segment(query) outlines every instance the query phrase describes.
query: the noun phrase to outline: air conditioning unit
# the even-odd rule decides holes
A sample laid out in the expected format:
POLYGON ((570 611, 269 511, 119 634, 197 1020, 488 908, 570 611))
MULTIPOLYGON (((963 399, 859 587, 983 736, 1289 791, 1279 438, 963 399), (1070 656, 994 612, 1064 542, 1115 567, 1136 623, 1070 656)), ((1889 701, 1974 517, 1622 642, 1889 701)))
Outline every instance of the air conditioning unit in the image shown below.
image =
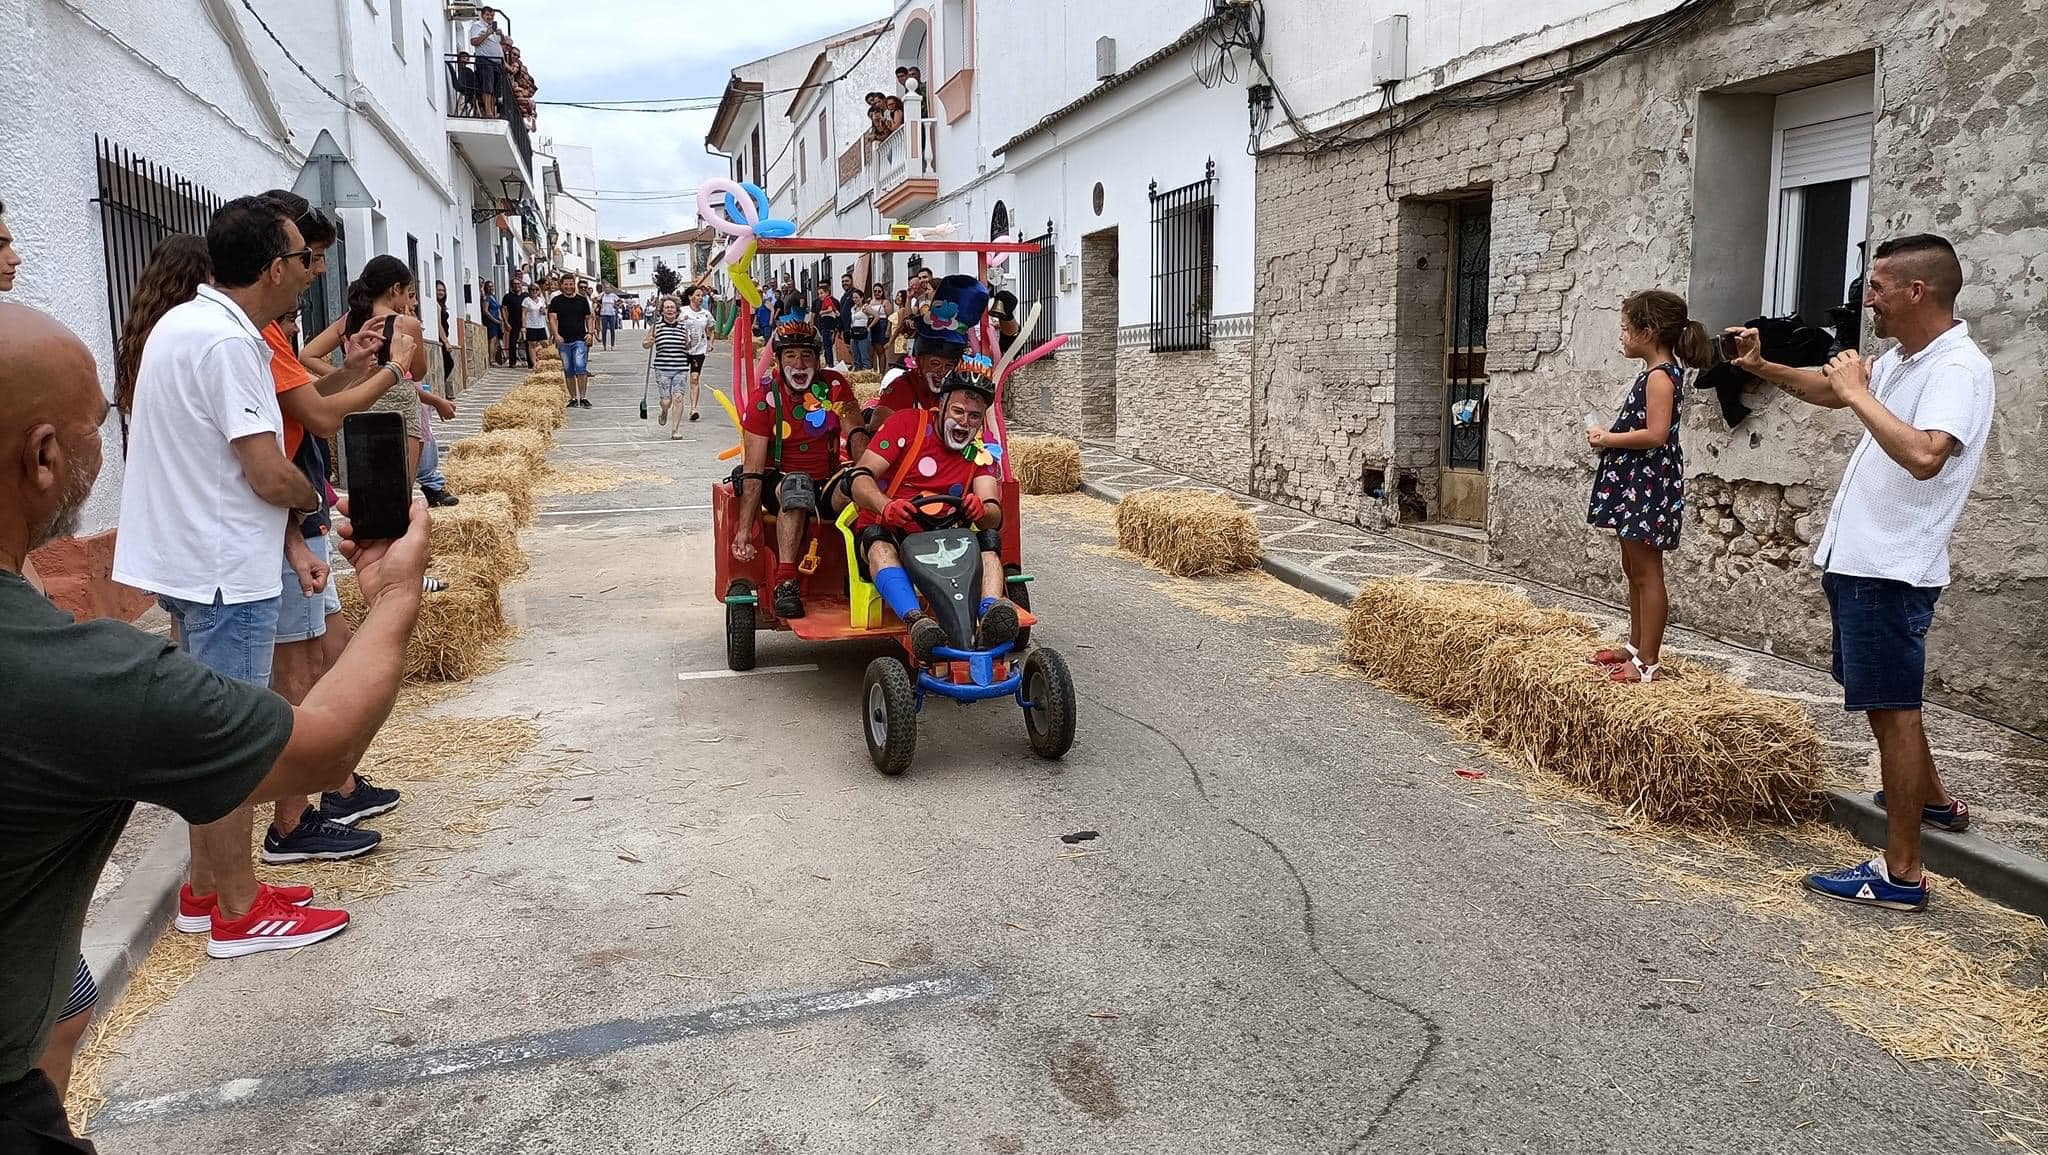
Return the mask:
POLYGON ((1396 15, 1379 20, 1372 25, 1370 66, 1372 83, 1377 86, 1392 84, 1407 77, 1408 19, 1406 15, 1396 15))
POLYGON ((1080 278, 1080 260, 1078 255, 1070 255, 1060 262, 1058 269, 1058 279, 1059 289, 1063 292, 1074 291, 1078 286, 1080 278))
POLYGON ((1107 79, 1116 74, 1116 42, 1113 37, 1103 36, 1096 41, 1095 48, 1096 69, 1095 74, 1098 81, 1107 79))

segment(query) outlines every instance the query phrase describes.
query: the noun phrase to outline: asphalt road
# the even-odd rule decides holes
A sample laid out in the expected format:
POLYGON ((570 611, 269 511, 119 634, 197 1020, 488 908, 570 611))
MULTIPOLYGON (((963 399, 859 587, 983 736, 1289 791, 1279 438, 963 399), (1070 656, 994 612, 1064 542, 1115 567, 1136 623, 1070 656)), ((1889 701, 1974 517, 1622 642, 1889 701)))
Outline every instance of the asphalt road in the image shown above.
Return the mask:
POLYGON ((504 810, 490 834, 403 891, 359 904, 349 933, 306 951, 212 964, 136 1032, 107 1076, 111 1105, 96 1129, 105 1152, 1570 1151, 1989 1151, 1981 1088, 1954 1067, 1903 1065, 1799 993, 1815 983, 1800 946, 1871 924, 1863 912, 1819 908, 1797 922, 1749 918, 1724 900, 1675 892, 1608 846, 1550 839, 1535 816, 1559 805, 1456 776, 1455 766, 1508 775, 1412 706, 1317 666, 1333 634, 1327 607, 1269 582, 1177 583, 1111 553, 1107 510, 1078 497, 1026 504, 1027 552, 1043 643, 1068 656, 1082 697, 1079 741, 1061 764, 1032 757, 1014 705, 928 706, 912 773, 888 780, 869 768, 857 726, 860 674, 880 645, 812 646, 764 635, 758 675, 723 678, 722 611, 711 592, 706 488, 732 432, 710 409, 679 446, 636 417, 638 352, 602 357, 596 411, 573 415, 556 457, 669 477, 550 502, 528 540, 534 573, 506 597, 525 627, 508 664, 439 709, 476 716, 539 714, 543 743, 600 773, 555 783, 537 808, 504 810))

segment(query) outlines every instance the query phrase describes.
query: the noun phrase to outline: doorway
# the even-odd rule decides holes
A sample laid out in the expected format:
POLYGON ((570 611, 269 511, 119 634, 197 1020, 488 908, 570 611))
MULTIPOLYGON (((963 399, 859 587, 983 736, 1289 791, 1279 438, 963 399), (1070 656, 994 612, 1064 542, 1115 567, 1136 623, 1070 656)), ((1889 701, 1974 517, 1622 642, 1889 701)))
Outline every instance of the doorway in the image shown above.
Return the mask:
POLYGON ((1484 527, 1487 513, 1487 462, 1486 449, 1488 418, 1486 344, 1490 294, 1490 198, 1456 202, 1452 207, 1446 288, 1442 461, 1439 519, 1453 524, 1484 527))
POLYGON ((1081 434, 1084 439, 1114 441, 1117 434, 1117 359, 1120 322, 1118 252, 1118 229, 1111 228, 1084 235, 1081 242, 1082 378, 1081 434))

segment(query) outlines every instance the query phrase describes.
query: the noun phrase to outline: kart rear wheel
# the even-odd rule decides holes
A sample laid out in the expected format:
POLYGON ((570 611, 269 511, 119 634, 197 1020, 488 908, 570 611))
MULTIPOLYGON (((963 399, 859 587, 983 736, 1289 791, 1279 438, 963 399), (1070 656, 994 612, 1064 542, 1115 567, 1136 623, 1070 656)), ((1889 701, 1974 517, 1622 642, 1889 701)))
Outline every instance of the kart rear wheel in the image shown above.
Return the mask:
MULTIPOLYGON (((1031 609, 1028 582, 1006 582, 1005 595, 1018 607, 1027 611, 1031 609)), ((1027 649, 1032 627, 1026 626, 1020 628, 1012 645, 1012 653, 1021 654, 1027 649)), ((1022 573, 1022 566, 1012 564, 1004 567, 1006 579, 1022 573)))
POLYGON ((1047 760, 1059 760, 1071 748, 1076 732, 1076 697, 1070 673, 1064 659, 1056 650, 1040 648, 1030 652, 1025 661, 1021 688, 1025 700, 1032 704, 1024 709, 1028 739, 1035 754, 1047 760))
POLYGON ((914 685, 906 667, 897 659, 881 656, 870 663, 864 680, 861 715, 862 727, 869 754, 877 769, 885 775, 900 775, 908 769, 914 756, 916 740, 916 701, 914 685))
POLYGON ((744 602, 728 602, 726 608, 726 644, 728 667, 734 671, 752 670, 756 664, 756 605, 744 602))

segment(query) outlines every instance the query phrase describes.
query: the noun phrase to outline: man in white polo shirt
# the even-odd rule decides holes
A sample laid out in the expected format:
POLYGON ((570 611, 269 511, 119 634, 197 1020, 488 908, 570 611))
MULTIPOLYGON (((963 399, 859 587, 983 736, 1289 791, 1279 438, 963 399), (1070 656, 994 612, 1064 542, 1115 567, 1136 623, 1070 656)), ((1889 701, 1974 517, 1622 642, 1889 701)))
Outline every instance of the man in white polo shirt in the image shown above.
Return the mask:
MULTIPOLYGON (((113 568, 115 580, 154 594, 177 625, 179 645, 203 665, 230 679, 268 685, 280 609, 280 556, 290 558, 305 590, 317 592, 328 575, 298 535, 285 529, 320 508, 320 494, 283 452, 283 421, 262 328, 293 309, 314 277, 315 253, 277 201, 243 196, 216 211, 206 237, 215 280, 163 316, 146 340, 138 374, 113 568)), ((221 820, 191 827, 191 896, 210 920, 209 954, 227 957, 312 944, 340 932, 349 919, 342 911, 311 909, 309 890, 258 885, 251 860, 251 811, 244 806, 221 820)))
POLYGON ((1952 245, 1940 236, 1920 234, 1890 240, 1877 248, 1864 296, 1877 336, 1899 342, 1869 365, 1853 350, 1843 351, 1819 373, 1763 362, 1755 330, 1737 330, 1742 366, 1814 405, 1852 410, 1866 430, 1846 467, 1814 559, 1821 566, 1833 622, 1833 676, 1843 686, 1845 709, 1866 713, 1880 752, 1883 787, 1876 798, 1888 813, 1886 853, 1850 868, 1807 876, 1807 888, 1844 901, 1904 910, 1924 909, 1929 893, 1920 854, 1922 822, 1958 832, 1968 825, 1968 807, 1948 793, 1935 768, 1921 719, 1926 637, 1940 592, 1950 581, 1948 542, 1967 499, 1988 438, 1995 399, 1992 367, 1953 312, 1963 273, 1952 245))

